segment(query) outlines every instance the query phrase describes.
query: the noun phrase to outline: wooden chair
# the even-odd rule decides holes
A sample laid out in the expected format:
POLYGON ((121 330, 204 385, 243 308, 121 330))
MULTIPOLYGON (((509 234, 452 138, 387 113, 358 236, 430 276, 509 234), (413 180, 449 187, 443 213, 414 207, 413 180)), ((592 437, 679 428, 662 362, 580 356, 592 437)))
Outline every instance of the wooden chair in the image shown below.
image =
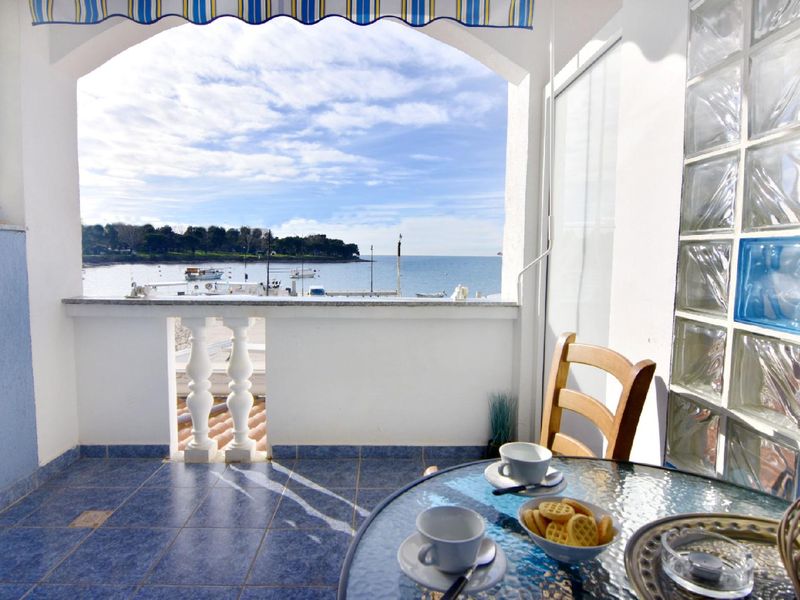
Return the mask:
POLYGON ((540 444, 549 448, 556 454, 595 457, 594 453, 583 442, 560 432, 563 410, 569 410, 579 413, 591 421, 605 437, 608 442, 605 458, 625 460, 629 457, 640 415, 656 366, 652 360, 643 360, 634 365, 619 353, 604 347, 575 343, 575 333, 563 333, 556 344, 545 400, 540 444), (623 385, 615 415, 595 398, 566 387, 571 363, 584 364, 598 368, 614 376, 623 385))

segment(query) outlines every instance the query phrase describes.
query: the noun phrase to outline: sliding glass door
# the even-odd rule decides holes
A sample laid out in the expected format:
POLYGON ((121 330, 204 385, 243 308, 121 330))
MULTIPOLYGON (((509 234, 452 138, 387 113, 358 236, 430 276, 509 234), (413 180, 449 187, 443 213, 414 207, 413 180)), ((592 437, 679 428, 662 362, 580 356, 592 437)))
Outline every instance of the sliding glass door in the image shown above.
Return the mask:
MULTIPOLYGON (((547 273, 545 352, 544 376, 546 385, 555 341, 562 332, 575 331, 579 341, 607 346, 609 322, 617 160, 617 131, 619 99, 619 68, 620 44, 616 44, 581 71, 566 87, 556 93, 555 102, 552 238, 553 242, 547 273)), ((608 384, 605 375, 579 368, 573 369, 573 387, 604 401, 608 384)), ((587 442, 597 454, 602 453, 602 436, 576 416, 564 422, 564 429, 587 442)))

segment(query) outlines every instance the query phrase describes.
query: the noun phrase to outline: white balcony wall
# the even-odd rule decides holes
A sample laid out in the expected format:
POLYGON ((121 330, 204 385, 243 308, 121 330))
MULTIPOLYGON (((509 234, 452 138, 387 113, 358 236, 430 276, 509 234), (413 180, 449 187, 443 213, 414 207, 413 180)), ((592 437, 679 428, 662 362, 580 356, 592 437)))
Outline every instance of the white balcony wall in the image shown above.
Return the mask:
POLYGON ((309 314, 305 310, 293 316, 273 317, 267 321, 266 365, 268 431, 270 444, 447 445, 482 445, 488 440, 488 394, 512 389, 513 319, 516 309, 497 313, 493 308, 477 307, 467 315, 463 307, 454 308, 451 315, 439 316, 436 309, 349 310, 338 307, 309 314))
MULTIPOLYGON (((414 301, 397 301, 380 306, 354 300, 341 307, 337 302, 221 301, 105 301, 75 300, 65 306, 75 325, 79 430, 79 444, 168 444, 176 451, 174 346, 172 317, 263 317, 266 321, 266 382, 268 443, 272 444, 485 445, 489 434, 488 395, 512 388, 513 335, 519 307, 473 302, 453 306, 449 301, 426 306, 414 301)), ((257 329, 252 329, 248 341, 259 344, 257 329)))
POLYGON ((77 372, 79 443, 91 445, 150 444, 176 444, 177 430, 174 324, 173 320, 162 316, 132 316, 123 312, 117 317, 78 318, 75 323, 75 360, 77 372))

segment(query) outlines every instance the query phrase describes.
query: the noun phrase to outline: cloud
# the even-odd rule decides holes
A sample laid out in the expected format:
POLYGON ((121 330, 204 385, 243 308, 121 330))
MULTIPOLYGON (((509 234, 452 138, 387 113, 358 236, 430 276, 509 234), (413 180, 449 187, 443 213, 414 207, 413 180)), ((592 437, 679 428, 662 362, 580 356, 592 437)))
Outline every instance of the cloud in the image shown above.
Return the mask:
POLYGON ((481 93, 473 91, 463 91, 455 94, 450 112, 453 118, 459 120, 465 120, 474 125, 480 125, 484 124, 483 117, 488 113, 499 106, 506 99, 493 94, 481 93))
POLYGON ((433 160, 438 161, 443 160, 447 160, 447 158, 429 154, 421 153, 414 153, 408 157, 414 160, 427 161, 433 160))
POLYGON ((334 105, 331 110, 322 113, 315 118, 315 123, 323 127, 339 133, 349 130, 364 130, 386 124, 417 127, 446 123, 449 119, 447 112, 443 107, 434 104, 421 102, 402 103, 389 107, 356 103, 334 105))
MULTIPOLYGON (((256 28, 228 18, 203 27, 185 26, 170 29, 122 53, 78 82, 79 144, 82 214, 85 221, 171 222, 208 224, 227 220, 255 225, 317 223, 361 244, 377 230, 387 235, 401 224, 422 234, 435 236, 435 219, 456 230, 458 222, 471 229, 476 219, 489 218, 499 234, 502 227, 502 194, 488 193, 487 206, 463 201, 464 195, 502 188, 504 145, 505 83, 470 57, 412 29, 384 21, 364 28, 333 18, 308 28, 288 19, 278 19, 256 28), (464 121, 484 128, 493 141, 475 143, 475 134, 465 134, 464 121)), ((494 254, 495 239, 477 244, 494 254)), ((476 248, 476 242, 461 241, 459 248, 476 248)))
POLYGON ((488 222, 483 219, 454 216, 437 216, 433 217, 411 217, 401 218, 396 222, 379 225, 339 220, 331 221, 319 221, 312 219, 294 219, 281 224, 271 230, 278 236, 324 233, 330 237, 339 238, 358 243, 360 251, 365 254, 373 244, 375 254, 393 254, 396 250, 398 235, 403 234, 403 253, 411 255, 449 255, 478 256, 495 255, 502 247, 502 222, 488 222))

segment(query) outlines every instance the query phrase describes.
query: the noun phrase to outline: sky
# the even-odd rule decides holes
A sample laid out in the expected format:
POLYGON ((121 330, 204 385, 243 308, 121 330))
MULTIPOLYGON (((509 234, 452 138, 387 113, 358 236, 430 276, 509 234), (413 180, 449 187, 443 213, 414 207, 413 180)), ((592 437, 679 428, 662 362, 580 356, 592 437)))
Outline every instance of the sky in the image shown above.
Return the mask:
POLYGON ((496 255, 502 244, 507 95, 507 82, 472 58, 413 29, 384 20, 364 28, 334 17, 307 27, 287 18, 279 18, 254 27, 233 19, 220 19, 207 26, 184 25, 164 32, 125 51, 80 80, 78 86, 79 151, 82 219, 85 224, 117 222, 167 224, 180 228, 190 225, 270 228, 277 237, 321 233, 358 245, 362 253, 391 254, 401 233, 404 255, 496 255))

